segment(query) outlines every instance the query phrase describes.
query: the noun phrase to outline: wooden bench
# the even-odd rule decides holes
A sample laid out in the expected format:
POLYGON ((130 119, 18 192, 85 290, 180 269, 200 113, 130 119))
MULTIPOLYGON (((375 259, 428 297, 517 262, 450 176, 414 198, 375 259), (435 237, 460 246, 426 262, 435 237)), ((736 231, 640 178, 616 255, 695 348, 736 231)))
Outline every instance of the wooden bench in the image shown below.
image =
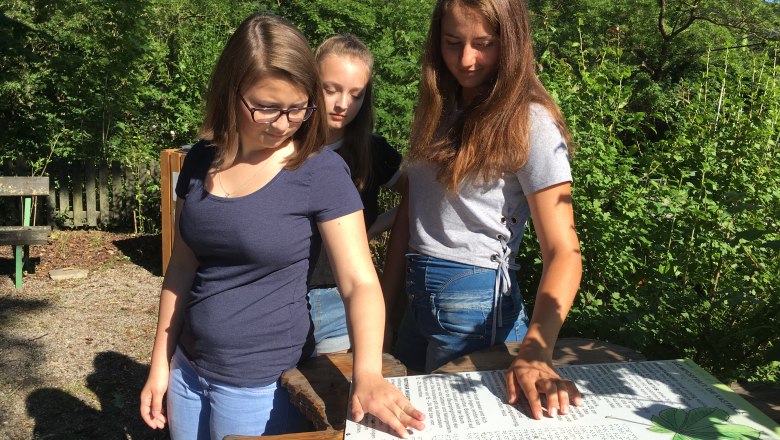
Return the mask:
POLYGON ((0 196, 17 196, 22 198, 22 224, 18 226, 0 226, 0 245, 10 245, 14 248, 15 262, 15 285, 17 289, 22 289, 22 278, 23 268, 30 268, 29 255, 29 245, 47 244, 51 231, 50 226, 31 226, 32 196, 45 196, 49 194, 49 177, 33 177, 25 176, 23 177, 0 177, 0 196))

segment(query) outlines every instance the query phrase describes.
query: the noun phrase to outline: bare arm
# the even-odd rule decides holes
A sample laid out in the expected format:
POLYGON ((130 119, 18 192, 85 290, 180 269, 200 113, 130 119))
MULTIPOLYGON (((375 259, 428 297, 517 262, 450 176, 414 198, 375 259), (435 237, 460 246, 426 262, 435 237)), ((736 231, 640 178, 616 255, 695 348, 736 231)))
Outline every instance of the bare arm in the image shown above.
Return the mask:
MULTIPOLYGON (((394 223, 398 207, 396 206, 383 213, 379 214, 374 222, 368 229, 368 239, 372 240, 378 235, 385 231, 390 230, 394 223)), ((401 174, 392 186, 387 187, 399 193, 403 193, 407 189, 408 179, 404 171, 399 171, 401 174)))
POLYGON ((177 343, 183 319, 183 310, 197 267, 197 261, 190 248, 181 240, 178 229, 179 217, 185 203, 184 199, 178 199, 176 205, 175 232, 174 244, 171 257, 163 283, 160 299, 158 321, 152 354, 151 366, 149 376, 141 394, 141 405, 140 409, 143 420, 151 427, 162 429, 165 425, 166 419, 162 412, 162 400, 167 388, 169 372, 169 364, 177 343))
POLYGON ((539 420, 542 416, 541 394, 546 396, 548 416, 553 416, 557 413, 567 413, 570 401, 579 406, 581 399, 580 394, 572 382, 560 378, 552 367, 552 353, 561 327, 570 309, 579 287, 582 270, 581 253, 574 223, 570 183, 563 183, 542 190, 528 196, 528 201, 543 260, 543 271, 528 332, 521 346, 520 353, 507 372, 507 389, 509 403, 517 402, 520 390, 528 400, 534 417, 539 420))
POLYGON ((370 241, 383 232, 389 230, 393 226, 398 208, 397 206, 378 215, 375 221, 368 229, 367 234, 370 241))
POLYGON ((318 225, 345 305, 353 349, 353 374, 352 417, 359 422, 366 412, 370 412, 392 427, 399 436, 406 437, 406 426, 423 430, 423 415, 413 407, 401 392, 386 381, 381 375, 382 363, 382 343, 385 317, 383 298, 378 279, 370 256, 362 213, 356 212, 318 225))
MULTIPOLYGON (((406 263, 405 256, 407 252, 410 235, 409 226, 408 188, 404 188, 396 216, 397 220, 393 226, 387 248, 381 280, 382 290, 384 295, 386 311, 390 324, 398 320, 393 315, 399 297, 403 297, 406 263)), ((391 341, 386 340, 384 345, 389 345, 391 341)), ((385 346, 386 351, 391 347, 385 346)))

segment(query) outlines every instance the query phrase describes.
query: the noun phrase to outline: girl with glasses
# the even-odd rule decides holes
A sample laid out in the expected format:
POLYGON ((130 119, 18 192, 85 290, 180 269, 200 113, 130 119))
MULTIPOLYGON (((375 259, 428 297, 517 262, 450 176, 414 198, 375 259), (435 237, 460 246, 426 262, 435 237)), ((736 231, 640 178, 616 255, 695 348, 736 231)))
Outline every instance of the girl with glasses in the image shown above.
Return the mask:
MULTIPOLYGON (((326 114, 328 127, 325 148, 335 151, 345 160, 350 169, 353 182, 359 191, 364 207, 364 215, 369 239, 391 227, 395 210, 378 214, 378 198, 380 187, 388 187, 398 192, 407 182, 400 169, 403 157, 382 137, 372 133, 374 120, 372 88, 373 57, 363 42, 353 35, 345 34, 330 37, 317 48, 315 55, 318 64, 324 95, 325 106, 321 111, 326 114)), ((326 252, 322 252, 312 277, 308 296, 311 307, 310 311, 313 323, 317 354, 347 351, 350 346, 343 304, 327 259, 326 252)))
POLYGON ((581 257, 573 216, 569 159, 571 144, 565 122, 558 107, 535 74, 529 17, 523 0, 437 0, 433 13, 422 68, 419 102, 412 127, 408 173, 409 189, 402 199, 389 246, 382 282, 389 310, 403 288, 408 301, 395 348, 396 356, 412 370, 429 372, 458 357, 503 342, 522 341, 519 355, 506 371, 507 399, 512 404, 524 393, 535 419, 543 416, 541 395, 545 396, 547 416, 566 413, 571 403, 580 404, 580 394, 572 382, 560 378, 552 367, 552 352, 560 329, 574 299, 581 277, 581 257), (514 262, 528 218, 532 218, 541 249, 543 270, 530 323, 527 317, 516 278, 523 272, 514 262))
POLYGON ((310 327, 306 297, 307 274, 322 239, 331 257, 354 335, 352 417, 358 420, 368 411, 389 424, 398 435, 406 436, 406 426, 422 429, 422 416, 381 374, 381 349, 384 321, 382 295, 369 253, 359 198, 343 160, 332 151, 319 149, 325 143, 327 124, 316 61, 304 36, 287 21, 273 16, 253 15, 247 18, 230 38, 215 67, 208 89, 201 141, 188 152, 176 186, 176 238, 161 293, 159 317, 148 380, 141 393, 141 416, 150 427, 163 428, 167 421, 172 439, 221 439, 226 435, 271 435, 296 431, 300 420, 279 380, 281 374, 311 354, 310 327), (161 411, 164 395, 168 412, 161 411))

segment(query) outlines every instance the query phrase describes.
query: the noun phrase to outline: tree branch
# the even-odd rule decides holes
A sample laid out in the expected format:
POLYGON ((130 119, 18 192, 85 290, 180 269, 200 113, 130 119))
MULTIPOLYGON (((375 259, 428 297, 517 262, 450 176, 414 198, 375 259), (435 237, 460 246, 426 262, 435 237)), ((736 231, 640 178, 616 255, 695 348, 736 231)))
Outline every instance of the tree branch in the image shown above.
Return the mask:
POLYGON ((678 28, 674 29, 673 30, 669 37, 669 40, 673 39, 682 32, 689 28, 698 18, 700 17, 696 15, 696 11, 699 6, 699 2, 692 4, 688 12, 688 17, 686 21, 678 28))
POLYGON ((661 35, 664 40, 667 40, 668 35, 665 22, 666 16, 666 4, 665 0, 657 0, 659 8, 658 21, 658 28, 661 35))

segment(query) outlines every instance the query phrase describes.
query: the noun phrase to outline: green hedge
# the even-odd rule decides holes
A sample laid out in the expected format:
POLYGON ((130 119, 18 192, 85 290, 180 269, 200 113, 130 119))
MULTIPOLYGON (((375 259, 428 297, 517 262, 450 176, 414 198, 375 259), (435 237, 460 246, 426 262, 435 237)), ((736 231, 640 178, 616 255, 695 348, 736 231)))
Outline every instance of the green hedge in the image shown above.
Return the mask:
MULTIPOLYGON (((651 358, 690 357, 721 378, 780 382, 780 256, 780 173, 778 164, 779 114, 777 46, 757 33, 777 19, 777 5, 751 0, 733 14, 757 14, 764 20, 753 30, 717 25, 716 20, 700 21, 668 41, 658 38, 655 2, 609 2, 598 0, 532 0, 540 75, 563 109, 579 149, 573 160, 575 209, 585 265, 582 288, 563 333, 613 341, 639 350, 651 358)), ((131 2, 74 1, 62 2, 0 0, 0 129, 4 137, 0 160, 25 160, 32 173, 40 173, 49 159, 105 158, 130 164, 157 160, 159 150, 193 142, 202 116, 202 95, 216 57, 235 26, 250 12, 266 11, 284 15, 300 27, 315 45, 332 33, 350 31, 363 38, 376 56, 377 130, 404 152, 418 86, 418 61, 426 33, 432 0, 251 1, 143 0, 131 2)), ((524 288, 531 304, 541 265, 532 227, 521 255, 524 288)), ((149 212, 158 188, 153 181, 146 190, 150 195, 136 199, 136 212, 149 212)), ((706 14, 723 14, 719 1, 709 0, 706 14)), ((159 218, 142 218, 147 230, 159 229, 159 218)))

